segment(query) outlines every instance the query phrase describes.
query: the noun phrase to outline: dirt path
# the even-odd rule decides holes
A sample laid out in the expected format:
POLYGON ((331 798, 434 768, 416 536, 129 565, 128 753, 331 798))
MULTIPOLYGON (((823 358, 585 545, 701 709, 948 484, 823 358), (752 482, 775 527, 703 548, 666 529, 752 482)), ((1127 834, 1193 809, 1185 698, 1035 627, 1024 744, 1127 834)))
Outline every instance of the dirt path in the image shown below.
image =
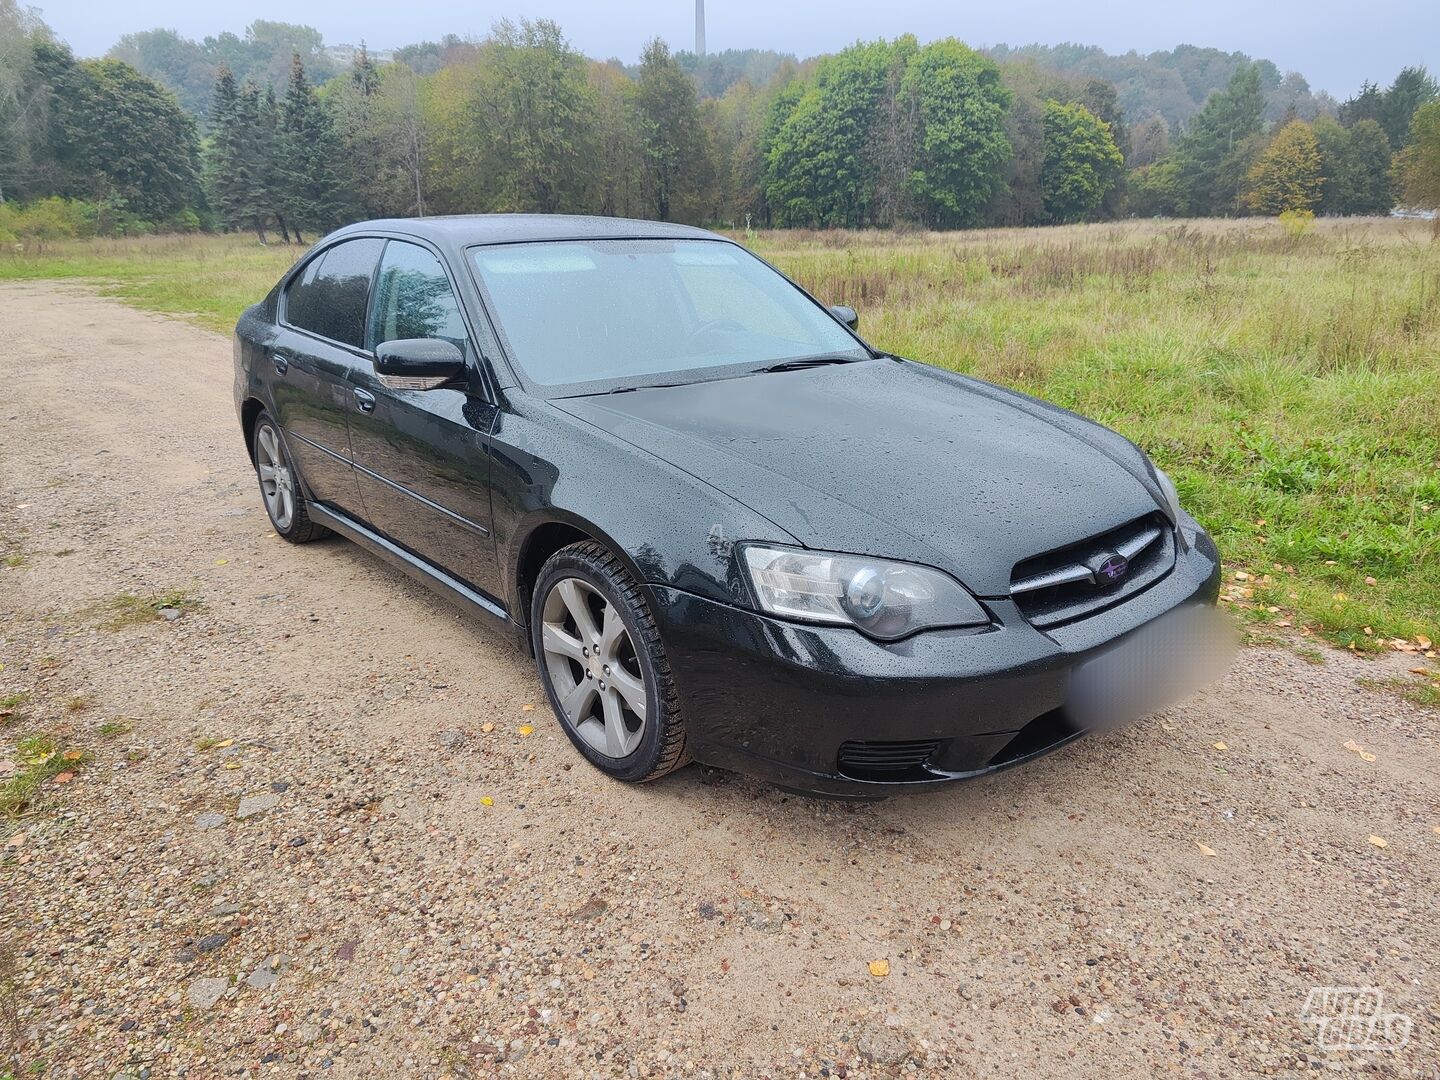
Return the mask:
POLYGON ((617 786, 583 764, 545 711, 528 661, 346 542, 292 548, 271 537, 237 433, 227 340, 60 285, 0 287, 0 531, 25 562, 0 572, 0 692, 30 695, 0 734, 0 759, 23 730, 51 730, 94 755, 67 786, 51 786, 45 812, 0 825, 0 928, 17 955, 21 1062, 45 1061, 52 1076, 391 1076, 922 1075, 1075 1077, 1297 1075, 1316 1069, 1434 1077, 1440 1068, 1440 767, 1434 715, 1355 681, 1405 669, 1330 652, 1318 667, 1282 650, 1248 650, 1225 683, 1186 706, 992 779, 863 807, 813 801, 699 767, 644 789, 617 786), (1404 1049, 1324 1052, 1299 1014, 1313 986, 1375 986, 1414 1026, 1404 1049), (107 631, 99 606, 120 594, 190 589, 204 606, 180 618, 107 631), (239 820, 236 808, 249 794, 274 806, 239 820), (1342 746, 1350 738, 1377 757, 1370 763, 1342 746))

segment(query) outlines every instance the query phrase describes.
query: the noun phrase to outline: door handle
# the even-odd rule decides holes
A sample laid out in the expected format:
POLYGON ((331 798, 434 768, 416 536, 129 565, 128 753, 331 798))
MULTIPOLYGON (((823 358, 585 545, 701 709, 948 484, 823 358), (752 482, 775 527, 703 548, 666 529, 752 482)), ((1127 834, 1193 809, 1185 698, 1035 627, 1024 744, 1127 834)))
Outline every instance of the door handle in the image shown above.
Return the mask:
POLYGON ((375 396, 368 391, 361 388, 354 388, 353 392, 356 400, 357 406, 361 412, 370 413, 374 411, 376 400, 375 396))
POLYGON ((271 357, 277 375, 284 376, 288 369, 288 358, 278 353, 274 353, 271 357))

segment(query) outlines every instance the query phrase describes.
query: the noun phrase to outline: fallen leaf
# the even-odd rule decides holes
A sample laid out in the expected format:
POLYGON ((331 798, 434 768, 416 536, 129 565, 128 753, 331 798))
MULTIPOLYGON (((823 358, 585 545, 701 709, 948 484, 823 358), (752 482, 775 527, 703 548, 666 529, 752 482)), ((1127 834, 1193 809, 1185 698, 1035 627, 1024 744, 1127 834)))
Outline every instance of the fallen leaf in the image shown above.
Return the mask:
POLYGON ((64 771, 55 775, 54 782, 58 784, 66 784, 74 779, 75 773, 71 771, 64 771))
POLYGON ((481 727, 482 732, 487 734, 493 732, 495 728, 495 724, 492 722, 485 722, 481 727))
POLYGON ((888 959, 877 959, 869 962, 868 967, 869 973, 873 976, 879 978, 887 977, 890 972, 890 964, 888 959))
POLYGON ((228 564, 229 560, 227 559, 216 559, 214 565, 219 566, 223 566, 228 564))
POLYGON ((211 748, 214 749, 221 749, 231 747, 234 743, 234 738, 229 738, 213 744, 211 748))
POLYGON ((527 703, 522 705, 522 711, 533 711, 535 708, 534 704, 527 703))
POLYGON ((1206 845, 1197 841, 1196 846, 1205 857, 1216 857, 1218 853, 1213 849, 1206 845))
POLYGON ((232 770, 242 768, 241 762, 233 760, 228 760, 223 764, 223 768, 232 770))
POLYGON ((533 733, 534 729, 532 725, 526 724, 519 726, 518 731, 519 735, 523 737, 527 737, 533 733))
POLYGON ((1417 634, 1415 638, 1416 642, 1422 649, 1429 650, 1432 646, 1432 640, 1427 636, 1423 634, 1417 634))
POLYGON ((19 831, 12 835, 6 842, 6 846, 10 848, 19 848, 25 843, 28 835, 26 831, 19 831))
POLYGON ((1229 749, 1227 745, 1224 741, 1218 741, 1213 744, 1214 749, 1222 751, 1229 749))
POLYGON ((1440 836, 1440 826, 1433 826, 1431 830, 1440 836))
POLYGON ((489 796, 485 796, 480 799, 481 804, 488 807, 494 805, 494 799, 489 796))
POLYGON ((61 758, 66 761, 80 761, 84 756, 84 752, 80 750, 73 750, 65 752, 61 758))
POLYGON ((1386 848, 1388 844, 1386 840, 1376 835, 1371 835, 1367 838, 1367 842, 1378 848, 1386 848))

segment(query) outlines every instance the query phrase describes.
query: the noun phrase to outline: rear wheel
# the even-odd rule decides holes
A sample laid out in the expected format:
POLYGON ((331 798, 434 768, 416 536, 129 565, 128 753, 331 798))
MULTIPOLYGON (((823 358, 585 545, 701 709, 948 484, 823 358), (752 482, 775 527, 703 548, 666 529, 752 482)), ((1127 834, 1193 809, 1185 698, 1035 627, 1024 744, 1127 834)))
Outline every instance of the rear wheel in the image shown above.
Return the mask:
POLYGON ((596 542, 584 542, 562 549, 546 563, 535 586, 531 609, 531 635, 540 675, 555 714, 572 742, 591 763, 618 780, 641 783, 662 776, 687 763, 684 728, 675 687, 656 625, 639 588, 617 558, 596 542))
POLYGON ((278 426, 268 412, 262 412, 257 419, 254 431, 254 460, 263 502, 272 526, 280 537, 292 543, 305 543, 328 535, 329 530, 311 521, 297 477, 278 426))

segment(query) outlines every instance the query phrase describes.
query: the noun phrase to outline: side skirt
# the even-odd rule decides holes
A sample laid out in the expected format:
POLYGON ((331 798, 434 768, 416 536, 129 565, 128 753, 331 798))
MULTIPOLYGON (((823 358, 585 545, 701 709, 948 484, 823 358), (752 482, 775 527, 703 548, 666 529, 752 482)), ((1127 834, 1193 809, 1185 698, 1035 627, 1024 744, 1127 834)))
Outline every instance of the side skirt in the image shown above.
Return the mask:
POLYGON ((488 624, 505 631, 519 644, 528 648, 528 636, 499 604, 365 526, 326 504, 309 501, 307 510, 312 520, 344 536, 458 605, 468 612, 480 615, 488 624))

